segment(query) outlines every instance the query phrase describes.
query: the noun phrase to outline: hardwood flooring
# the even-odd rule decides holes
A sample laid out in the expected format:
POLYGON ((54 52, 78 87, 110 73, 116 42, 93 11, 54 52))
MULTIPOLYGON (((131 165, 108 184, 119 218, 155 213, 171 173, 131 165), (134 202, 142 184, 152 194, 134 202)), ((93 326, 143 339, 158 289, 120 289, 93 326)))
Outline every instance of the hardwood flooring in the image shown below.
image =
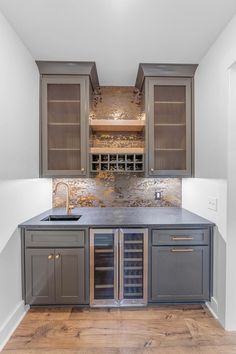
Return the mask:
POLYGON ((219 322, 215 320, 205 306, 197 305, 172 305, 152 308, 132 309, 80 309, 76 308, 36 309, 31 309, 20 324, 3 350, 3 354, 113 354, 230 354, 236 353, 236 332, 225 332, 219 322))

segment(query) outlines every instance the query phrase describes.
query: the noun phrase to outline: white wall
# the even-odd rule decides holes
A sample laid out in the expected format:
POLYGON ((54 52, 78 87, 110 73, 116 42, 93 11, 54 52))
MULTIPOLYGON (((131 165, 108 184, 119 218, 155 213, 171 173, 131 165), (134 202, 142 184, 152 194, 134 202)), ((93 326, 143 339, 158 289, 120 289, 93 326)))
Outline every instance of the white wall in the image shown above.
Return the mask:
POLYGON ((224 327, 225 325, 226 278, 226 215, 227 207, 226 202, 227 188, 227 184, 226 180, 208 179, 202 179, 197 178, 193 179, 182 179, 182 206, 187 209, 212 221, 217 225, 214 230, 214 253, 213 276, 213 298, 211 304, 212 309, 219 319, 224 327), (218 207, 217 211, 209 210, 207 207, 208 197, 215 197, 218 201, 218 207))
MULTIPOLYGON (((235 276, 236 260, 235 254, 236 250, 235 237, 236 225, 234 224, 236 207, 234 201, 236 197, 235 178, 235 164, 236 158, 234 142, 236 137, 235 122, 236 110, 230 106, 230 87, 231 67, 236 61, 236 15, 234 17, 204 57, 197 70, 195 80, 195 155, 196 179, 183 180, 183 207, 193 211, 215 222, 219 226, 215 238, 215 243, 218 247, 214 257, 215 268, 214 281, 215 279, 214 296, 217 306, 213 303, 213 309, 218 310, 217 315, 226 329, 236 329, 236 280, 235 276), (211 212, 207 207, 207 196, 218 197, 218 212, 211 212), (225 292, 222 288, 225 281, 225 292)), ((232 101, 236 96, 236 84, 234 90, 232 101)))
POLYGON ((227 261, 226 265, 227 269, 226 292, 227 296, 226 308, 227 324, 228 329, 236 329, 236 278, 235 274, 236 264, 235 256, 236 252, 236 185, 236 66, 235 62, 228 72, 229 76, 229 108, 228 131, 228 142, 227 146, 228 150, 228 166, 227 170, 228 178, 227 210, 228 211, 227 216, 227 261))
POLYGON ((1 134, 0 145, 0 179, 29 178, 38 177, 39 151, 38 109, 39 103, 39 84, 38 80, 39 74, 34 61, 26 49, 25 49, 13 30, 9 27, 2 15, 0 15, 0 78, 0 130, 1 134))
POLYGON ((51 180, 37 178, 39 174, 38 168, 39 162, 39 75, 33 59, 18 37, 0 13, 0 143, 0 350, 11 332, 24 312, 24 306, 21 295, 21 276, 20 233, 17 225, 42 211, 51 207, 51 180))

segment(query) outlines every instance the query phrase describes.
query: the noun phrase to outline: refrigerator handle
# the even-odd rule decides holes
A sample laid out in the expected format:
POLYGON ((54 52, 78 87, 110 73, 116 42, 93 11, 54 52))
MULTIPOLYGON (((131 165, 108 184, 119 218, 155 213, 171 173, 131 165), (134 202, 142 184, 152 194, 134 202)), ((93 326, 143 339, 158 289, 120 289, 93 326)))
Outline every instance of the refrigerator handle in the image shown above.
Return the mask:
POLYGON ((121 229, 119 233, 119 299, 121 302, 124 298, 124 233, 122 229, 121 229))
POLYGON ((118 267, 119 261, 119 231, 118 229, 114 231, 115 239, 115 244, 114 261, 114 298, 116 303, 118 304, 119 302, 119 265, 118 267))

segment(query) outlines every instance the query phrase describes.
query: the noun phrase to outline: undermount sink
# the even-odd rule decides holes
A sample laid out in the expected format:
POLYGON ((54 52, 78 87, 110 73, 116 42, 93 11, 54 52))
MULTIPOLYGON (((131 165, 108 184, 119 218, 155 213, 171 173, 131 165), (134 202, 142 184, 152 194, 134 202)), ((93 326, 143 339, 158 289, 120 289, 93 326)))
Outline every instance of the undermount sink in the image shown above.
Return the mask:
POLYGON ((81 215, 50 215, 40 221, 51 221, 55 222, 56 221, 78 221, 80 219, 81 215))

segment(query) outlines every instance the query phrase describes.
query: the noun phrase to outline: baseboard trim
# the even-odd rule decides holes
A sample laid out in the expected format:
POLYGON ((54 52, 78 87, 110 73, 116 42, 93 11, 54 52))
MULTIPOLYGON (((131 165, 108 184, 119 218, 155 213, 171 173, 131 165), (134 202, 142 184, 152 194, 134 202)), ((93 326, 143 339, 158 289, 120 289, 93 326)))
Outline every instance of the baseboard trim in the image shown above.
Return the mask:
POLYGON ((211 297, 211 301, 210 302, 206 302, 206 305, 209 310, 215 319, 219 320, 217 313, 218 315, 218 304, 217 300, 213 297, 211 297))
POLYGON ((29 306, 25 306, 23 301, 21 301, 15 308, 8 317, 0 328, 0 353, 4 347, 16 328, 23 318, 27 312, 29 308, 29 306))

